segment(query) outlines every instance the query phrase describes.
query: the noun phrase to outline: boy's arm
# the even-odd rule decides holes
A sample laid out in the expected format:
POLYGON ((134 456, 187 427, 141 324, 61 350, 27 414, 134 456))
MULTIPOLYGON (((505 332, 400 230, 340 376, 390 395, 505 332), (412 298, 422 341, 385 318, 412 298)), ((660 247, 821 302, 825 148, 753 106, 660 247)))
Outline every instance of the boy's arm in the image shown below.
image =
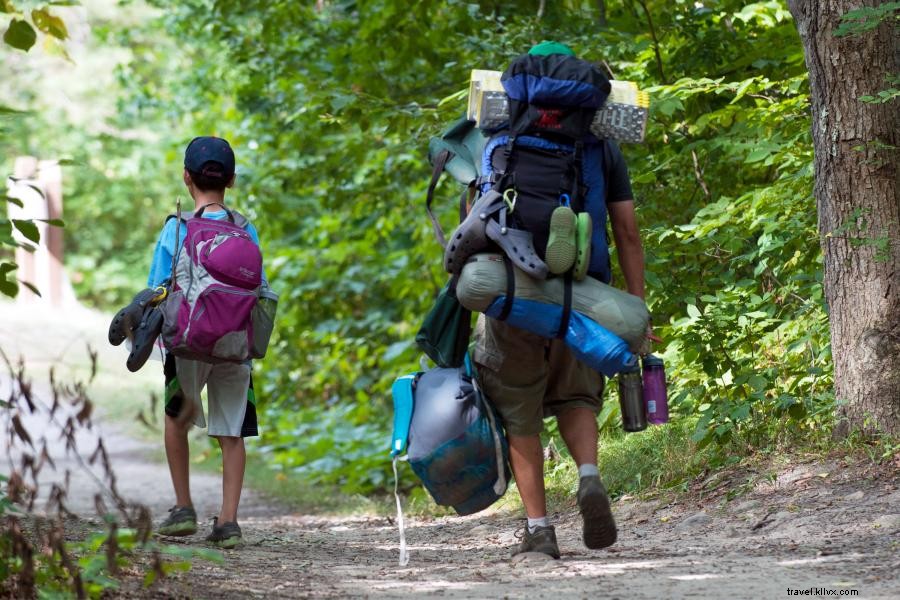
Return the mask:
POLYGON ((171 275, 171 266, 175 243, 174 236, 175 224, 178 219, 168 219, 159 235, 156 243, 152 260, 148 276, 147 285, 152 288, 162 285, 171 275))

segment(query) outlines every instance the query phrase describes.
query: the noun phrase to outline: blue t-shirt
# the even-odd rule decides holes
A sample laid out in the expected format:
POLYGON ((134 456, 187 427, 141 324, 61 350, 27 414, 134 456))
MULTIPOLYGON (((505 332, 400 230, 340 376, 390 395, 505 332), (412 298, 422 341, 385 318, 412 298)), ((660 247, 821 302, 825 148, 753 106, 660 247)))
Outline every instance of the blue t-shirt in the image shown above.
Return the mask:
MULTIPOLYGON (((167 220, 158 237, 148 277, 148 287, 154 288, 161 285, 170 278, 173 257, 175 249, 176 225, 180 225, 180 230, 178 234, 179 246, 182 245, 187 233, 187 226, 178 219, 173 218, 167 220)), ((201 218, 206 218, 218 220, 223 220, 227 218, 227 213, 223 210, 214 212, 204 212, 201 218)), ((248 221, 244 228, 255 243, 259 246, 258 234, 253 224, 248 221)), ((263 283, 267 282, 264 270, 262 275, 263 283)))

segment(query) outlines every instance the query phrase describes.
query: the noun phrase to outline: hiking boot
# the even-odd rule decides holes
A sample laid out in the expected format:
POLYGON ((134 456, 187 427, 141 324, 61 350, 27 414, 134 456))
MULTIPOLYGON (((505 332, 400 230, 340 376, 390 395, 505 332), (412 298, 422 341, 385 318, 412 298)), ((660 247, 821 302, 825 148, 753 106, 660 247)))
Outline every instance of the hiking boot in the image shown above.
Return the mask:
POLYGON ((235 522, 225 522, 220 525, 218 523, 218 518, 214 516, 212 531, 205 539, 209 542, 218 547, 225 548, 233 548, 241 542, 242 538, 242 533, 239 525, 235 522))
POLYGON ((580 478, 577 501, 583 520, 583 540, 586 547, 590 549, 601 549, 612 545, 617 540, 617 531, 607 494, 599 476, 592 475, 580 478))
POLYGON ((191 506, 186 506, 182 507, 174 506, 169 511, 169 515, 157 529, 158 535, 173 536, 185 536, 193 534, 197 531, 197 519, 195 509, 191 506))
POLYGON ((560 559, 560 553, 555 534, 555 528, 552 526, 540 526, 536 527, 534 532, 530 532, 527 524, 521 536, 521 542, 517 547, 513 549, 513 556, 523 553, 530 552, 537 552, 549 555, 555 559, 560 559))

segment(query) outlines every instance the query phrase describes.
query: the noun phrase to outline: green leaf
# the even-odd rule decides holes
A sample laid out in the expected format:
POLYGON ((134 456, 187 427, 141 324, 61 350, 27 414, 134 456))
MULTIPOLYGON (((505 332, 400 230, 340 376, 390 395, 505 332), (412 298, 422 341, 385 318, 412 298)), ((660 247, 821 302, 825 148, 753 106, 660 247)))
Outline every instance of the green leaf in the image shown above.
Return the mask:
POLYGON ((43 32, 63 41, 68 38, 68 34, 66 26, 62 19, 54 15, 50 14, 46 8, 33 10, 31 13, 32 20, 37 28, 43 32))
POLYGON ((757 162, 764 160, 772 153, 771 149, 767 148, 757 148, 750 153, 745 160, 746 163, 750 163, 757 162))
POLYGON ((11 298, 15 298, 17 296, 19 289, 17 282, 4 279, 0 278, 0 293, 11 298))
POLYGON ((65 222, 61 219, 36 219, 38 221, 46 223, 51 226, 63 228, 65 227, 65 222))
POLYGON ((31 220, 26 220, 12 219, 11 221, 14 227, 20 231, 27 239, 37 244, 40 242, 40 235, 38 227, 31 220))
POLYGON ((20 200, 17 198, 6 196, 6 201, 9 203, 14 204, 19 207, 24 207, 24 203, 20 200))
POLYGON ((702 313, 694 304, 687 304, 687 312, 689 316, 695 319, 702 317, 702 313))
POLYGON ((751 387, 754 391, 762 391, 768 388, 769 383, 767 379, 759 375, 753 375, 749 377, 748 382, 751 387))
POLYGON ((4 42, 13 47, 27 52, 36 43, 36 33, 30 24, 25 21, 18 19, 13 19, 3 37, 4 42))

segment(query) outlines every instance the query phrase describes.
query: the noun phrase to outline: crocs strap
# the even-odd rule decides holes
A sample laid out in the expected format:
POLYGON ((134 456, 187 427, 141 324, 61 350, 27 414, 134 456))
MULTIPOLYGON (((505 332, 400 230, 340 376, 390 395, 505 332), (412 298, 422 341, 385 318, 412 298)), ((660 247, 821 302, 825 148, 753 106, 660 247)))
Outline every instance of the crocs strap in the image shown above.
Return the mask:
POLYGON ((504 253, 503 260, 506 271, 506 293, 501 311, 497 318, 498 320, 502 321, 506 320, 511 312, 515 295, 515 275, 514 266, 511 259, 504 253))
POLYGON ((431 180, 427 190, 426 205, 426 210, 432 222, 434 230, 435 236, 442 248, 446 247, 446 238, 444 233, 437 218, 434 214, 431 207, 434 195, 434 191, 447 163, 455 155, 445 148, 435 157, 431 180))
POLYGON ((563 309, 559 329, 556 336, 559 339, 564 339, 567 332, 572 310, 572 273, 570 269, 565 275, 564 280, 564 298, 563 309))

